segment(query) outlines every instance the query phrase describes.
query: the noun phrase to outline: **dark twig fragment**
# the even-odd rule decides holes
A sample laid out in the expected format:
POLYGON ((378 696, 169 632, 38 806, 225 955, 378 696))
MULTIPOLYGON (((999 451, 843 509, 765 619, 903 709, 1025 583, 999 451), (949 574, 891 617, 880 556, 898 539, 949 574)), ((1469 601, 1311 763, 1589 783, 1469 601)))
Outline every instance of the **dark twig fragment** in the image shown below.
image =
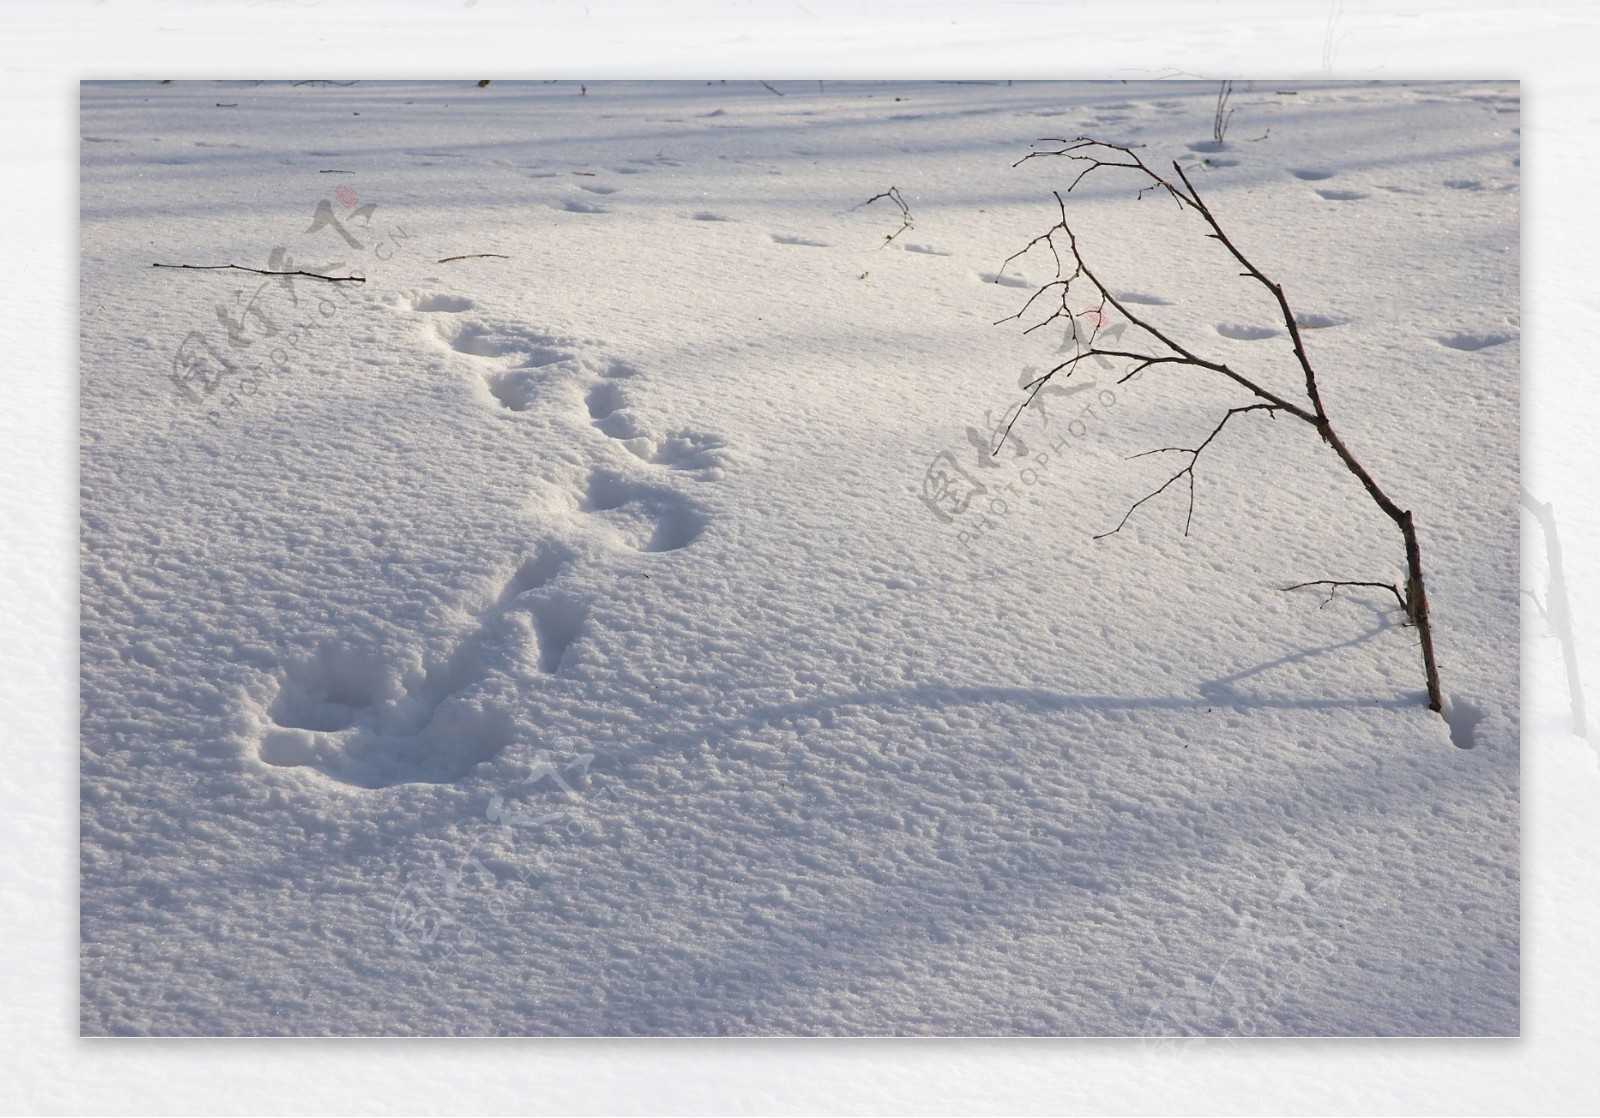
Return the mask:
POLYGON ((158 268, 196 270, 238 270, 271 276, 302 276, 324 280, 330 282, 351 282, 362 283, 366 282, 365 277, 359 276, 338 277, 303 271, 281 271, 265 270, 232 264, 204 266, 199 265, 155 263, 151 266, 158 268))
POLYGON ((893 233, 885 236, 884 246, 888 244, 900 235, 913 227, 913 220, 908 206, 895 186, 891 186, 886 190, 866 200, 862 205, 865 206, 886 198, 895 203, 901 212, 902 224, 900 228, 893 233))

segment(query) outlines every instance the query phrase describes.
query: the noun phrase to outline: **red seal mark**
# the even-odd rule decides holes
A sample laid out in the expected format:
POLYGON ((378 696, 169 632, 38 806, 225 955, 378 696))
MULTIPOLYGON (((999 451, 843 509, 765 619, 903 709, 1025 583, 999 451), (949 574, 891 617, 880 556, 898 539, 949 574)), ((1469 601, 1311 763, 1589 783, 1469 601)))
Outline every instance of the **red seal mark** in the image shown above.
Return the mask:
POLYGON ((359 196, 354 188, 347 184, 341 184, 334 189, 335 196, 343 206, 350 208, 356 206, 359 200, 359 196))

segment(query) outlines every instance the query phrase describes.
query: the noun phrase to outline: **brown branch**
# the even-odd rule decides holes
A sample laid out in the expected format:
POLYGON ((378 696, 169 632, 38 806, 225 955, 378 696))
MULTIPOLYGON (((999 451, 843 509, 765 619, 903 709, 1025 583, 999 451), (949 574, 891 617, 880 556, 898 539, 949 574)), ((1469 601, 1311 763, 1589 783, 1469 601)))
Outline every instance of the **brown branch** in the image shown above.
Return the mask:
POLYGON ((437 263, 443 263, 467 259, 484 258, 492 258, 509 259, 510 257, 502 254, 488 253, 478 253, 453 256, 439 259, 437 263))
POLYGON ((1323 603, 1324 607, 1333 600, 1334 594, 1338 587, 1349 586, 1368 587, 1387 590, 1394 594, 1400 607, 1403 611, 1407 609, 1406 603, 1398 587, 1394 584, 1369 581, 1339 580, 1314 580, 1280 588, 1281 591, 1286 592, 1312 586, 1327 586, 1331 587, 1327 600, 1323 603))
POLYGON ((1194 509, 1194 469, 1200 455, 1217 436, 1232 417, 1246 412, 1262 410, 1272 413, 1281 409, 1271 404, 1254 404, 1231 409, 1227 412, 1208 436, 1196 448, 1163 447, 1129 456, 1129 460, 1165 452, 1188 453, 1191 457, 1189 464, 1171 477, 1160 487, 1133 504, 1115 529, 1095 536, 1097 540, 1119 532, 1141 505, 1157 496, 1180 478, 1187 475, 1189 488, 1188 511, 1183 535, 1188 536, 1194 509))
MULTIPOLYGON (((1195 465, 1201 452, 1234 414, 1252 410, 1283 411, 1312 426, 1379 507, 1398 526, 1404 542, 1408 575, 1403 596, 1391 586, 1420 635, 1430 709, 1442 712, 1443 696, 1432 641, 1431 619, 1420 560, 1420 547, 1411 513, 1389 497, 1357 459, 1333 427, 1323 405, 1315 372, 1307 356, 1298 321, 1281 286, 1265 275, 1230 238, 1179 162, 1172 162, 1176 182, 1154 171, 1133 148, 1080 136, 1073 139, 1045 138, 1013 166, 1050 155, 1088 164, 1069 182, 1068 194, 1093 172, 1107 167, 1131 171, 1143 179, 1136 197, 1163 189, 1181 208, 1196 211, 1207 228, 1206 237, 1217 241, 1243 270, 1238 275, 1259 282, 1270 294, 1282 318, 1304 380, 1305 403, 1296 403, 1271 391, 1223 362, 1210 360, 1184 347, 1154 324, 1133 311, 1108 290, 1085 261, 1068 221, 1061 191, 1054 191, 1061 220, 1004 261, 1001 270, 1042 243, 1050 249, 1056 265, 1055 279, 1037 289, 1013 318, 1020 320, 1046 292, 1057 291, 1061 303, 1047 318, 1024 329, 1024 334, 1066 316, 1073 324, 1078 353, 1042 377, 1021 407, 1031 405, 1044 381, 1065 368, 1068 377, 1085 356, 1115 357, 1139 362, 1118 384, 1157 364, 1183 365, 1218 373, 1265 402, 1230 410, 1199 448, 1165 448, 1145 453, 1180 452, 1191 454, 1189 465, 1131 507, 1118 527, 1096 539, 1118 532, 1138 508, 1187 475, 1190 493, 1189 516, 1184 524, 1186 536, 1192 521, 1195 465), (1094 287, 1088 305, 1102 309, 1109 304, 1131 324, 1159 344, 1154 354, 1096 348, 1092 335, 1086 350, 1081 345, 1069 299, 1080 280, 1094 287), (1064 236, 1074 269, 1066 278, 1057 236, 1064 236)), ((1226 118, 1220 116, 1225 97, 1219 103, 1219 124, 1225 128, 1226 118)))
POLYGON ((1223 230, 1208 206, 1204 203, 1180 166, 1175 161, 1173 166, 1191 192, 1190 203, 1212 230, 1212 238, 1218 240, 1246 270, 1245 274, 1261 283, 1274 297, 1290 335, 1294 355, 1302 370, 1305 379, 1307 395, 1317 420, 1326 422, 1326 417, 1316 383, 1315 374, 1307 357, 1298 324, 1281 286, 1272 281, 1247 259, 1223 230))
POLYGON ((908 206, 895 186, 891 185, 888 190, 880 193, 868 199, 860 205, 867 206, 878 200, 887 198, 893 202, 899 207, 902 217, 902 226, 895 233, 886 235, 883 247, 913 226, 913 220, 908 206))
POLYGON ((302 271, 280 271, 264 270, 231 264, 208 266, 181 264, 176 265, 159 263, 151 264, 157 268, 199 270, 225 270, 232 269, 270 276, 303 276, 320 279, 330 282, 350 282, 365 283, 365 277, 357 276, 337 277, 302 271))
MULTIPOLYGON (((1264 401, 1305 421, 1315 423, 1317 416, 1237 372, 1225 363, 1208 360, 1184 347, 1153 324, 1132 311, 1103 284, 1085 262, 1079 250, 1076 236, 1066 219, 1064 199, 1059 191, 1054 193, 1062 219, 1004 261, 996 277, 997 282, 1010 262, 1025 254, 1042 242, 1050 248, 1056 265, 1056 278, 1037 289, 1017 313, 997 321, 1003 322, 1021 318, 1037 299, 1053 288, 1060 287, 1060 307, 1045 319, 1023 330, 1027 334, 1062 317, 1075 318, 1068 303, 1073 283, 1080 278, 1086 279, 1094 288, 1093 304, 1103 306, 1108 303, 1131 324, 1158 341, 1177 357, 1163 357, 1147 354, 1133 354, 1092 348, 1081 356, 1097 355, 1131 357, 1146 363, 1125 376, 1124 382, 1149 365, 1159 363, 1188 364, 1224 375, 1264 401), (1074 262, 1072 274, 1063 279, 1061 254, 1054 240, 1058 233, 1066 235, 1068 251, 1074 262)), ((1159 181, 1183 204, 1199 209, 1198 201, 1165 183, 1134 156, 1134 164, 1094 162, 1092 156, 1070 155, 1074 159, 1089 160, 1093 163, 1085 172, 1103 166, 1136 167, 1159 181)), ((1034 152, 1035 155, 1071 153, 1075 148, 1068 147, 1060 152, 1034 152)), ((1084 141, 1079 147, 1094 141, 1084 141)))

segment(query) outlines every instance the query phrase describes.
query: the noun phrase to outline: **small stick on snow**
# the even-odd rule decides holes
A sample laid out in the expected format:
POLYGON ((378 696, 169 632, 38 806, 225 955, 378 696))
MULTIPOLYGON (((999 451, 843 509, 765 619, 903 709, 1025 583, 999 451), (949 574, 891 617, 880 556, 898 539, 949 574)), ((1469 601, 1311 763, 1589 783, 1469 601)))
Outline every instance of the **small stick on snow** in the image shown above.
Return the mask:
POLYGON ((365 283, 365 277, 357 276, 336 277, 303 271, 278 271, 258 269, 234 264, 203 266, 198 265, 153 263, 152 266, 158 268, 197 270, 238 270, 271 276, 303 276, 320 279, 330 282, 350 282, 365 283))
POLYGON ((913 228, 913 221, 907 204, 894 185, 885 191, 873 196, 865 201, 862 206, 870 205, 880 199, 887 198, 895 203, 899 207, 902 217, 902 226, 894 233, 885 236, 885 246, 907 230, 913 228))
POLYGON ((1141 505, 1157 496, 1180 478, 1188 475, 1189 499, 1184 529, 1184 536, 1189 535, 1194 509, 1194 469, 1202 453, 1234 415, 1262 409, 1272 414, 1281 409, 1276 404, 1253 404, 1229 409, 1210 434, 1196 448, 1174 447, 1163 447, 1127 456, 1131 459, 1161 453, 1172 452, 1185 453, 1191 456, 1189 464, 1169 478, 1163 485, 1133 504, 1117 527, 1095 536, 1096 541, 1119 532, 1141 505))
POLYGON ((1280 588, 1280 590, 1286 592, 1310 586, 1327 586, 1331 587, 1327 600, 1322 604, 1325 606, 1332 601, 1338 587, 1347 586, 1368 587, 1389 590, 1396 598, 1402 610, 1406 610, 1406 603, 1398 587, 1394 584, 1369 581, 1331 580, 1314 580, 1280 588))

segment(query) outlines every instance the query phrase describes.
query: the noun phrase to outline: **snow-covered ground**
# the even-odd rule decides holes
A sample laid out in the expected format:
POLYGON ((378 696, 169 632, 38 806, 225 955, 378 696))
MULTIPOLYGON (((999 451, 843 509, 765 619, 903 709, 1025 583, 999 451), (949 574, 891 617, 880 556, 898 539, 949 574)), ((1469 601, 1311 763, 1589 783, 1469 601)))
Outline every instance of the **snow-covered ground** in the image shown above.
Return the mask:
MULTIPOLYGON (((723 1034, 1510 1035, 1519 1032, 1518 434, 1520 97, 1516 83, 1239 82, 1224 145, 1212 142, 1217 83, 172 83, 82 86, 81 1028, 85 1034, 723 1034), (1384 488, 1416 515, 1454 729, 1426 708, 1416 638, 1385 591, 1280 592, 1295 581, 1403 578, 1399 535, 1311 430, 1293 419, 1238 416, 1199 461, 1190 534, 1182 481, 1096 541, 1181 464, 1140 451, 1197 444, 1245 394, 1195 373, 1091 366, 1021 417, 998 457, 983 450, 1036 371, 1062 359, 1064 332, 1005 321, 1054 270, 1044 252, 1000 264, 1055 222, 1065 160, 1017 161, 1039 137, 1087 134, 1180 161, 1244 253, 1287 289, 1336 427, 1384 488), (151 268, 155 262, 366 276, 367 283, 151 268)), ((1283 322, 1192 219, 1115 172, 1097 172, 1067 203, 1085 257, 1113 291, 1186 345, 1299 392, 1283 322)))

